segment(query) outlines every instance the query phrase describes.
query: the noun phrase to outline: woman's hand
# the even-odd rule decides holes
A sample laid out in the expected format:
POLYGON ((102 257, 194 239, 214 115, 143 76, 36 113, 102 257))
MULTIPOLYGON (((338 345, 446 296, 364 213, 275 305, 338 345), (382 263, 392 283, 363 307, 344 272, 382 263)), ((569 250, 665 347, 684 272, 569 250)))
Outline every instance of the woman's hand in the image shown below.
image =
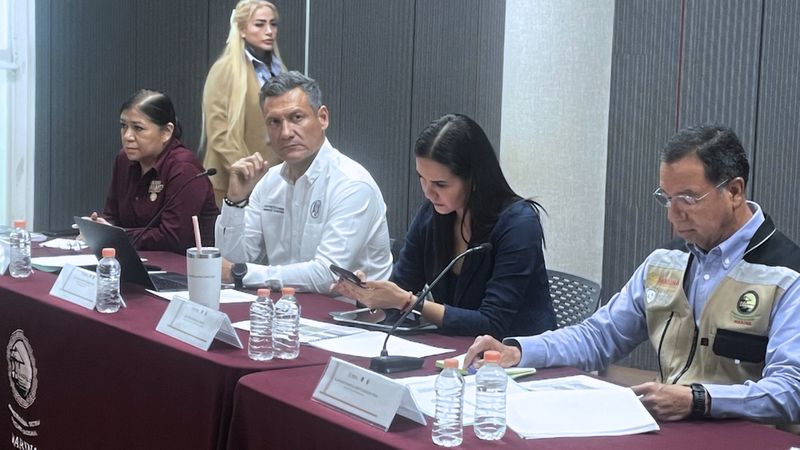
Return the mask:
POLYGON ((371 309, 403 309, 410 304, 409 300, 412 299, 412 294, 408 291, 404 290, 391 281, 366 281, 366 275, 361 271, 354 272, 361 280, 365 282, 364 287, 360 287, 349 281, 340 279, 332 286, 332 290, 346 297, 354 299, 363 304, 371 309))
POLYGON ((106 225, 111 225, 109 222, 102 217, 96 212, 92 212, 90 216, 89 215, 89 219, 95 222, 100 223, 106 225))

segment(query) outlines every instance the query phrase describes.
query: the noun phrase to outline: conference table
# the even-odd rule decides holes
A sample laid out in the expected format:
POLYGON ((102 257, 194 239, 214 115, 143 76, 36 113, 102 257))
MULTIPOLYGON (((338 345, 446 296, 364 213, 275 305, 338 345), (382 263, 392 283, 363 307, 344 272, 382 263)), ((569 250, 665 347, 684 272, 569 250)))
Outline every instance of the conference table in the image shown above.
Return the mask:
MULTIPOLYGON (((156 326, 169 303, 137 285, 123 284, 122 291, 127 307, 114 314, 103 314, 74 305, 48 294, 56 279, 54 274, 35 271, 30 278, 22 280, 0 275, 0 336, 8 365, 8 376, 0 389, 3 412, 0 416, 0 448, 8 448, 9 435, 13 448, 66 449, 160 449, 164 448, 211 449, 225 448, 233 404, 234 388, 241 377, 250 373, 326 364, 330 353, 304 345, 298 359, 258 362, 248 359, 246 351, 248 332, 236 330, 246 350, 215 341, 209 351, 203 351, 156 331, 156 326)), ((320 295, 299 295, 304 314, 324 318, 330 311, 349 309, 348 305, 320 295)), ((186 273, 185 256, 163 252, 142 252, 142 256, 165 270, 186 273)), ((248 318, 249 303, 221 304, 221 308, 234 322, 248 318)), ((57 255, 64 251, 37 249, 35 256, 57 255)))
MULTIPOLYGON (((431 441, 432 419, 428 418, 428 426, 423 426, 398 415, 387 432, 310 399, 325 368, 320 366, 304 367, 251 374, 243 377, 236 387, 234 408, 228 440, 228 450, 265 449, 343 449, 352 450, 407 449, 438 449, 431 441)), ((506 448, 547 450, 624 449, 702 449, 707 450, 766 449, 787 450, 794 445, 800 447, 800 436, 777 430, 767 426, 742 420, 673 421, 661 423, 659 432, 626 436, 536 439, 528 440, 522 439, 509 429, 501 441, 493 442, 480 441, 474 435, 472 427, 464 427, 464 442, 457 448, 472 449, 506 448)), ((575 375, 583 372, 570 368, 542 369, 527 380, 575 375)), ((435 373, 430 361, 423 370, 400 375, 413 376, 435 373)), ((599 408, 596 414, 604 414, 599 408)))
MULTIPOLYGON (((245 351, 217 341, 205 352, 154 330, 169 303, 137 285, 124 284, 122 292, 128 306, 115 314, 101 314, 48 295, 57 276, 37 270, 31 278, 21 280, 0 276, 0 335, 7 343, 8 381, 0 396, 4 413, 0 414, 0 448, 75 449, 113 448, 118 449, 177 449, 435 448, 430 439, 431 429, 398 416, 387 433, 310 399, 331 354, 304 344, 297 360, 250 361, 245 351)), ((745 421, 716 421, 663 423, 658 433, 622 437, 522 440, 511 431, 497 444, 478 441, 467 426, 463 448, 652 448, 767 448, 786 449, 800 444, 797 436, 745 421)), ((398 376, 435 374, 434 360, 463 353, 473 339, 432 334, 408 337, 432 345, 456 349, 453 353, 427 358, 424 368, 398 376)), ((304 317, 322 320, 332 311, 346 309, 350 306, 321 295, 299 294, 304 317)), ((150 261, 169 271, 186 273, 184 256, 160 252, 142 252, 150 261)), ((234 322, 248 318, 248 303, 221 304, 221 308, 234 322)), ((573 369, 543 369, 534 377, 552 377, 579 373, 573 369)), ((368 366, 368 358, 339 356, 358 365, 368 366)), ((60 252, 38 249, 39 256, 60 252)), ((236 330, 244 344, 248 333, 236 330)))

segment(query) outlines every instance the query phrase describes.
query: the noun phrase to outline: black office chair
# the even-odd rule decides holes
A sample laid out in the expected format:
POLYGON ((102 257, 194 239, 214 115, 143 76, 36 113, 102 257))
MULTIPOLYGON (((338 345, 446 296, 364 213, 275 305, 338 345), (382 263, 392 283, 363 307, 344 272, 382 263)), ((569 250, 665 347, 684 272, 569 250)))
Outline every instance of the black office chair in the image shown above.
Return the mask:
POLYGON ((559 328, 579 323, 589 316, 599 307, 600 293, 600 285, 581 277, 553 270, 548 270, 548 275, 550 287, 550 292, 559 328))

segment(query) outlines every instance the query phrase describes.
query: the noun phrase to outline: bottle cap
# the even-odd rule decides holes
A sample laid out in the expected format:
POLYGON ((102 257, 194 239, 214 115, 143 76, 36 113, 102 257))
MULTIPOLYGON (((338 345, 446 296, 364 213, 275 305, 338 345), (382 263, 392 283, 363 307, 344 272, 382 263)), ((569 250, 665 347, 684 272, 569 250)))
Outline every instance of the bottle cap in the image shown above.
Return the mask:
POLYGON ((485 361, 491 363, 499 363, 501 358, 501 355, 499 351, 489 350, 490 351, 485 351, 483 356, 485 361))
POLYGON ((458 368, 458 360, 454 358, 452 358, 444 360, 444 368, 458 368))
POLYGON ((270 293, 270 289, 266 288, 259 288, 257 291, 257 296, 260 297, 269 297, 271 292, 270 293))
POLYGON ((282 293, 283 295, 287 295, 294 296, 295 294, 295 288, 291 287, 285 287, 283 288, 282 289, 282 293))
POLYGON ((26 228, 26 220, 22 219, 16 219, 18 220, 14 220, 13 223, 14 228, 26 228))
POLYGON ((114 248, 103 248, 102 251, 102 257, 106 258, 110 258, 115 257, 116 252, 114 248))

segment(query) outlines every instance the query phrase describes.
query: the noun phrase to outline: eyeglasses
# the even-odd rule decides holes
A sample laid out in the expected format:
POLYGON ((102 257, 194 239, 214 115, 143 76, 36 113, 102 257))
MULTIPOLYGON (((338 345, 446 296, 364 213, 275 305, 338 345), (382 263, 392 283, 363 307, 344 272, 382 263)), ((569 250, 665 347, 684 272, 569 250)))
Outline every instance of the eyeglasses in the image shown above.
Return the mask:
POLYGON ((730 181, 730 179, 725 179, 725 180, 716 185, 713 189, 698 197, 696 197, 684 194, 679 194, 672 196, 668 196, 660 187, 655 190, 652 195, 658 204, 666 208, 670 207, 673 201, 677 201, 681 206, 693 206, 709 195, 712 191, 720 188, 730 181))

